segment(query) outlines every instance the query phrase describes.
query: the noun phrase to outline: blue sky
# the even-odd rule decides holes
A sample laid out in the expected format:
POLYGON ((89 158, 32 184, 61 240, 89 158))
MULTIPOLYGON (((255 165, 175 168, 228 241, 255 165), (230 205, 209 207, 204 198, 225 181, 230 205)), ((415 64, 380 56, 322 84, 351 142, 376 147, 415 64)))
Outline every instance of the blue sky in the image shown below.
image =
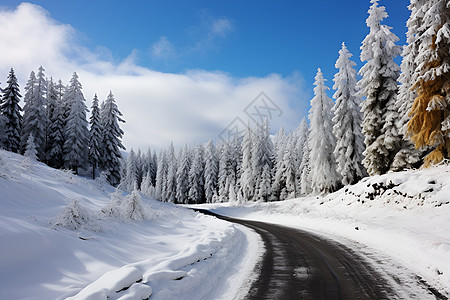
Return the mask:
MULTIPOLYGON (((232 87, 241 86, 234 81, 267 78, 274 74, 290 86, 301 85, 287 100, 287 108, 294 111, 290 114, 285 114, 285 118, 299 118, 307 112, 313 92, 313 82, 317 68, 321 67, 331 89, 335 70, 334 65, 342 42, 346 42, 348 48, 353 54, 359 68, 362 64, 359 60, 359 47, 368 30, 365 21, 370 3, 364 0, 275 1, 271 0, 253 1, 121 1, 101 0, 91 1, 81 0, 73 1, 48 0, 31 2, 43 8, 47 21, 61 27, 62 25, 71 27, 68 37, 62 38, 69 48, 75 45, 90 57, 95 56, 97 60, 117 66, 128 60, 135 66, 165 74, 186 74, 195 70, 213 75, 216 71, 225 76, 232 87)), ((386 7, 389 17, 384 23, 390 26, 400 39, 399 45, 404 45, 406 28, 405 24, 409 14, 407 0, 384 0, 379 3, 386 7)), ((21 3, 17 1, 3 0, 1 6, 7 10, 13 10, 21 3)), ((292 129, 295 120, 290 120, 285 126, 292 129)), ((77 51, 77 61, 80 66, 80 51, 77 51)), ((34 69, 42 62, 36 61, 34 69)), ((221 121, 217 128, 226 124, 221 121)), ((89 91, 95 89, 90 85, 89 91)))

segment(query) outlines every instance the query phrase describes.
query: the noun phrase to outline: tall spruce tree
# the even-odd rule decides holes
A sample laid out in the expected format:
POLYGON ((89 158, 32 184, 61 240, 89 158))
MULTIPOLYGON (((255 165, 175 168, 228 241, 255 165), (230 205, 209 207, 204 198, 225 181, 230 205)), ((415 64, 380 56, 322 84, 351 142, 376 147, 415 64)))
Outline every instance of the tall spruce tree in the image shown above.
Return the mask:
POLYGON ((400 148, 402 149, 397 153, 391 166, 391 170, 396 171, 418 167, 423 155, 424 150, 416 149, 414 145, 407 137, 407 124, 411 118, 409 114, 417 94, 412 88, 412 83, 417 80, 418 75, 415 71, 417 66, 414 60, 418 52, 418 41, 416 37, 420 34, 419 29, 422 17, 420 10, 422 3, 421 1, 412 1, 408 8, 411 12, 410 16, 407 22, 407 26, 408 30, 406 34, 406 39, 407 45, 403 46, 402 56, 403 58, 400 66, 401 72, 399 78, 400 85, 397 100, 397 105, 399 112, 398 126, 403 137, 400 148))
POLYGON ((63 167, 64 163, 63 156, 64 137, 65 123, 66 125, 64 106, 62 98, 65 90, 65 88, 60 79, 58 83, 55 86, 51 80, 49 84, 48 103, 52 102, 53 109, 49 115, 49 130, 47 135, 48 137, 47 146, 48 144, 47 152, 47 156, 48 164, 52 167, 59 168, 63 167))
POLYGON ((27 142, 29 134, 32 134, 34 138, 34 143, 37 150, 37 155, 40 160, 45 160, 46 132, 47 121, 46 104, 46 98, 47 84, 45 78, 43 66, 41 66, 38 71, 37 78, 34 72, 31 72, 30 77, 25 88, 26 91, 24 99, 25 104, 24 107, 23 123, 21 137, 21 146, 23 150, 27 142))
POLYGON ((65 136, 66 137, 63 148, 64 152, 64 159, 66 166, 72 169, 77 175, 79 167, 85 167, 88 155, 88 146, 89 138, 88 123, 86 115, 88 111, 85 101, 86 101, 81 90, 82 88, 81 84, 78 79, 78 75, 74 73, 70 82, 70 85, 67 91, 67 100, 70 104, 70 112, 66 121, 65 136))
POLYGON ((299 126, 296 131, 297 138, 295 147, 296 149, 297 164, 296 167, 296 185, 297 185, 296 189, 297 193, 296 197, 301 196, 302 194, 302 183, 301 179, 303 167, 302 163, 304 159, 308 156, 304 151, 304 147, 307 143, 308 137, 308 125, 306 119, 302 118, 299 126))
POLYGON ((204 147, 200 144, 195 148, 191 166, 189 173, 189 203, 198 204, 204 202, 204 175, 203 177, 204 171, 204 147))
POLYGON ((118 122, 126 122, 122 119, 122 115, 115 101, 114 95, 110 92, 106 100, 105 100, 103 108, 100 113, 101 117, 101 123, 103 131, 102 134, 103 139, 102 142, 102 161, 101 163, 103 170, 107 172, 107 179, 111 185, 116 186, 119 184, 121 176, 120 171, 121 162, 120 161, 122 157, 120 149, 126 150, 122 143, 121 139, 124 133, 120 127, 118 122))
POLYGON ((207 203, 214 203, 218 195, 218 179, 219 163, 216 151, 216 148, 211 140, 207 144, 205 150, 205 164, 204 173, 205 199, 207 203))
POLYGON ((339 57, 335 66, 339 70, 333 79, 335 83, 333 89, 336 91, 333 96, 336 101, 333 110, 334 114, 333 121, 333 132, 337 140, 336 146, 334 153, 337 165, 337 172, 341 175, 343 184, 346 185, 355 183, 365 176, 366 172, 362 164, 364 147, 364 138, 361 132, 361 128, 362 116, 360 110, 361 99, 357 93, 356 86, 357 82, 356 77, 356 71, 353 67, 357 64, 350 60, 352 55, 347 49, 344 42, 342 48, 339 52, 339 57))
POLYGON ((99 101, 96 93, 92 103, 90 120, 89 141, 89 150, 88 155, 89 163, 92 167, 92 178, 95 179, 96 169, 98 168, 101 157, 100 151, 101 151, 102 134, 102 130, 100 116, 99 101))
POLYGON ((252 139, 253 133, 251 127, 248 125, 244 135, 241 147, 242 147, 242 159, 240 183, 240 189, 239 193, 241 198, 245 201, 249 201, 253 199, 255 188, 255 178, 253 178, 252 153, 253 144, 252 146, 253 137, 252 139))
POLYGON ((417 94, 410 112, 411 119, 408 124, 408 133, 417 148, 431 147, 433 150, 425 157, 424 162, 426 166, 440 162, 444 159, 450 158, 450 56, 450 3, 445 0, 430 0, 421 2, 420 13, 413 16, 418 28, 416 37, 418 52, 414 59, 416 77, 412 87, 417 94), (420 15, 421 19, 417 19, 420 15))
POLYGON ((6 150, 14 152, 18 152, 20 148, 20 136, 22 124, 22 118, 21 113, 22 109, 19 103, 21 96, 18 83, 13 68, 11 68, 8 77, 7 82, 8 86, 3 90, 3 93, 0 110, 2 116, 3 115, 5 119, 4 130, 4 134, 5 138, 4 145, 6 150))
POLYGON ((365 137, 365 148, 363 163, 370 175, 387 173, 395 155, 400 149, 399 144, 401 140, 400 131, 395 121, 399 118, 396 98, 397 92, 397 81, 399 74, 399 66, 394 62, 394 58, 400 54, 401 48, 395 44, 398 40, 397 36, 391 32, 389 27, 379 23, 388 16, 384 6, 378 6, 378 0, 371 0, 372 5, 369 10, 369 16, 366 21, 370 31, 363 41, 361 47, 361 61, 366 62, 359 72, 362 76, 359 86, 362 95, 366 98, 362 103, 363 120, 362 125, 362 132, 365 137))
POLYGON ((177 203, 183 203, 187 204, 189 197, 189 171, 191 166, 190 155, 189 150, 186 144, 179 156, 179 159, 177 165, 177 175, 176 173, 177 178, 176 183, 177 183, 176 192, 177 203))
POLYGON ((332 114, 333 101, 326 95, 327 88, 320 68, 319 67, 315 80, 314 97, 311 101, 311 108, 309 112, 309 118, 311 126, 311 131, 309 136, 310 162, 311 179, 312 187, 314 193, 327 193, 335 191, 340 183, 340 176, 336 170, 336 162, 333 153, 336 146, 336 138, 333 133, 332 114))
POLYGON ((175 151, 173 143, 171 143, 167 152, 167 162, 168 166, 166 183, 167 187, 166 194, 166 201, 170 202, 171 203, 177 203, 176 196, 176 189, 177 185, 176 184, 177 162, 175 154, 175 151))

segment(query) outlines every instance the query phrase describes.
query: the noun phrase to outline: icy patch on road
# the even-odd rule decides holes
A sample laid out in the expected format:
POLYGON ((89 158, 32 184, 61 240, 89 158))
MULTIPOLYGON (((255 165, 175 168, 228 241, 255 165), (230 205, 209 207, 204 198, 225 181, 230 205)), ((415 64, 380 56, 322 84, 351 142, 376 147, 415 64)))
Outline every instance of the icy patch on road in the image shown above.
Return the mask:
POLYGON ((303 280, 309 277, 309 272, 308 268, 304 267, 299 267, 294 269, 294 277, 298 278, 299 279, 303 280))

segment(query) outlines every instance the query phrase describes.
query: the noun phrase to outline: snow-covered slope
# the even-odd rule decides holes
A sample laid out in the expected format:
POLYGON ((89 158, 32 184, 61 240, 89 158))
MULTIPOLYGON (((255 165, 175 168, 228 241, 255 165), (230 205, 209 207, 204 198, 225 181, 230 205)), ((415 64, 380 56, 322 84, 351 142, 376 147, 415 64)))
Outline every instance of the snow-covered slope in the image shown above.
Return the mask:
POLYGON ((93 181, 75 176, 71 173, 52 169, 42 164, 30 161, 19 155, 0 150, 0 292, 0 299, 61 299, 72 296, 76 299, 137 299, 145 299, 151 294, 154 299, 229 299, 245 295, 251 280, 251 273, 260 255, 261 240, 248 229, 181 208, 144 198, 140 199, 143 221, 131 220, 126 205, 132 198, 124 193, 118 192, 101 180, 93 181), (112 211, 113 203, 121 203, 121 211, 112 211))
POLYGON ((259 220, 307 229, 345 243, 350 242, 352 248, 358 248, 368 256, 372 256, 376 264, 383 259, 385 265, 391 265, 391 273, 405 273, 403 280, 413 285, 423 280, 446 296, 450 296, 450 166, 441 166, 421 170, 400 172, 366 178, 352 186, 348 186, 325 197, 316 196, 271 203, 251 203, 239 207, 235 206, 201 205, 220 214, 241 218, 259 220), (411 273, 420 276, 412 278, 411 273))

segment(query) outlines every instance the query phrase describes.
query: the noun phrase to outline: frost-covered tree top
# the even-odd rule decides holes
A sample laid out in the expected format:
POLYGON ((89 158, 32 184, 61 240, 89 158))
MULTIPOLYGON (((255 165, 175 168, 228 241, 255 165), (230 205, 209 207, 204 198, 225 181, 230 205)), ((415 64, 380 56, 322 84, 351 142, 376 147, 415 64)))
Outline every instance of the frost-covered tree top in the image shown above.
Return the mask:
POLYGON ((315 80, 314 97, 311 101, 311 108, 309 112, 309 118, 311 126, 311 130, 309 138, 310 156, 311 176, 314 192, 319 193, 327 193, 336 189, 339 183, 340 177, 336 171, 336 163, 333 153, 336 143, 336 139, 332 131, 333 127, 332 120, 332 109, 334 102, 327 96, 326 92, 327 88, 320 68, 319 67, 315 80))

